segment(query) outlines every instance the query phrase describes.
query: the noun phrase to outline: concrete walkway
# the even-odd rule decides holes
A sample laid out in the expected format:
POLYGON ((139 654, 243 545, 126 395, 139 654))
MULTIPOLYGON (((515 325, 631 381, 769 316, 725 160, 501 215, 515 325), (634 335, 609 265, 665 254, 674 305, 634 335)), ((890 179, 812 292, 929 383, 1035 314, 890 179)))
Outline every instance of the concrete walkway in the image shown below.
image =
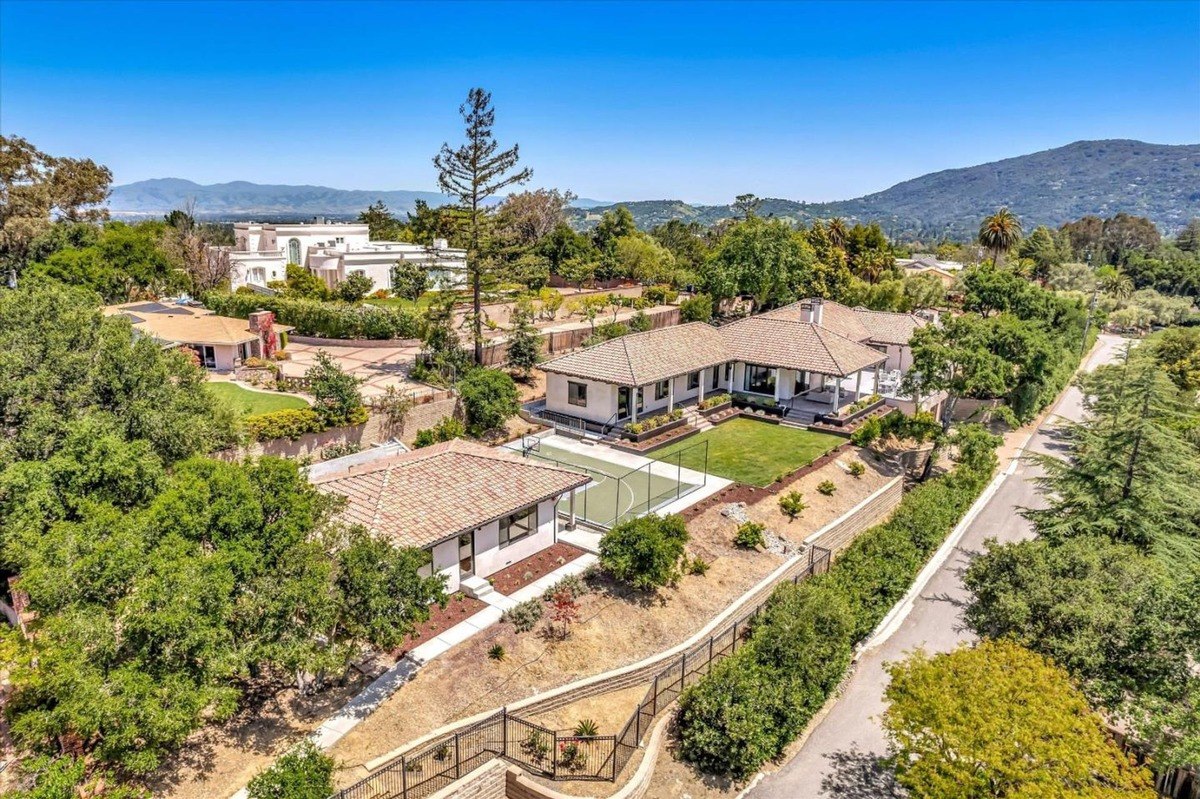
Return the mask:
MULTIPOLYGON (((955 533, 918 578, 911 593, 868 642, 853 675, 837 701, 793 758, 778 771, 768 775, 748 793, 750 799, 796 799, 800 797, 851 797, 862 799, 899 797, 889 771, 880 765, 888 746, 878 718, 885 708, 883 693, 888 681, 884 666, 918 647, 930 652, 944 652, 974 638, 961 619, 961 611, 969 596, 961 580, 962 573, 985 548, 984 540, 994 536, 1004 543, 1032 536, 1031 525, 1018 513, 1022 507, 1037 507, 1041 502, 1034 481, 1041 471, 1031 462, 1013 459, 984 494, 955 533)), ((1082 419, 1081 392, 1071 386, 1031 436, 1024 451, 1045 453, 1055 449, 1054 428, 1064 420, 1082 419)), ((1119 358, 1126 340, 1104 334, 1085 366, 1089 370, 1119 358)))

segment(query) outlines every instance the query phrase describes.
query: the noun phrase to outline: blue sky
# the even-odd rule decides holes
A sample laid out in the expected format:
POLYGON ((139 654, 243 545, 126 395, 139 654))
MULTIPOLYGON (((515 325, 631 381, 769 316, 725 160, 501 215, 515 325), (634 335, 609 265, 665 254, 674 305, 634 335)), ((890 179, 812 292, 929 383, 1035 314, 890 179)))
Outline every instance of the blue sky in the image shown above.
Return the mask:
POLYGON ((1200 1, 1021 3, 607 3, 443 4, 280 2, 39 2, 0 0, 0 132, 25 136, 53 154, 89 156, 112 167, 117 183, 170 175, 204 183, 236 180, 376 189, 434 189, 431 157, 443 141, 461 136, 457 108, 469 87, 480 85, 494 92, 501 143, 517 141, 538 185, 564 187, 590 198, 725 202, 740 192, 818 201, 858 196, 928 172, 993 160, 1091 138, 1134 138, 1160 143, 1200 143, 1200 1))

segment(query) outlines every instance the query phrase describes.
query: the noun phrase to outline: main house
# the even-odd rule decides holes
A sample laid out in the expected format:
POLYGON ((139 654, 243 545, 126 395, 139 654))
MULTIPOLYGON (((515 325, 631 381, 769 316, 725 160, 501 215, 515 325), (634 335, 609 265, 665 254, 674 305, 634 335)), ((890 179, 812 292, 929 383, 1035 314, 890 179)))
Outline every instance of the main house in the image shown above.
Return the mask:
POLYGON ((373 453, 362 453, 315 466, 309 478, 321 491, 342 495, 348 500, 341 518, 348 523, 361 524, 373 534, 403 546, 426 550, 432 559, 425 572, 445 575, 447 592, 478 590, 485 578, 556 543, 560 524, 556 509, 558 501, 568 494, 573 508, 575 491, 591 481, 586 475, 524 458, 509 451, 459 439, 408 452, 372 457, 373 453))
POLYGON ((544 413, 549 419, 576 420, 586 426, 608 429, 686 403, 702 401, 706 393, 726 390, 782 406, 796 418, 807 421, 877 392, 897 399, 901 375, 911 367, 912 357, 909 341, 917 328, 929 322, 914 315, 872 311, 813 298, 717 327, 698 322, 627 335, 545 362, 539 366, 548 375, 544 413))
POLYGON ((218 315, 207 309, 169 300, 125 303, 106 307, 104 313, 111 316, 118 315, 128 319, 137 335, 147 336, 167 347, 185 348, 194 351, 201 366, 211 370, 228 371, 240 366, 248 357, 269 358, 277 350, 286 346, 287 336, 292 327, 275 323, 273 313, 268 311, 253 312, 246 320, 218 315))
POLYGON ((419 263, 428 270, 431 282, 451 287, 460 285, 465 281, 467 251, 448 247, 445 239, 436 239, 428 246, 404 242, 370 240, 368 224, 330 222, 319 218, 310 223, 264 224, 243 221, 234 225, 235 246, 225 250, 231 262, 231 288, 236 289, 244 285, 265 287, 269 282, 285 280, 287 264, 303 266, 326 283, 331 288, 352 274, 363 274, 371 279, 375 289, 392 289, 391 268, 401 261, 419 263))

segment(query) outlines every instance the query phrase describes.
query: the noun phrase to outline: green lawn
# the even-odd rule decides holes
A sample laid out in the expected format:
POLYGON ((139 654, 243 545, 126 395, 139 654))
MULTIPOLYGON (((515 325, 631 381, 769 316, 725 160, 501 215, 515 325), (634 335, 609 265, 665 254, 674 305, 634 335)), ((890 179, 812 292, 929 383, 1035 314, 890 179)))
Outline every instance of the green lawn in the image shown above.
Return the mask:
POLYGON ((686 468, 704 470, 704 447, 696 445, 708 441, 708 473, 755 486, 767 486, 781 474, 800 468, 844 441, 841 437, 742 418, 738 418, 654 452, 650 457, 674 463, 673 453, 683 450, 682 465, 686 468))
POLYGON ((205 385, 211 393, 227 401, 242 415, 260 414, 279 410, 305 408, 309 405, 306 401, 297 397, 281 394, 252 391, 228 382, 210 382, 205 385))

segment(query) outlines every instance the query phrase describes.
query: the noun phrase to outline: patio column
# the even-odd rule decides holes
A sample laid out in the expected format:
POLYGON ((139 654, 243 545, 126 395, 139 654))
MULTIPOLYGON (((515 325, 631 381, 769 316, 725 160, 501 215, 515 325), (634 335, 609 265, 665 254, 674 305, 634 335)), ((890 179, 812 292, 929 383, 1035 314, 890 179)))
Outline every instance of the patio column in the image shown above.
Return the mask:
POLYGON ((668 380, 668 412, 673 411, 674 401, 674 388, 675 378, 673 377, 668 380))
POLYGON ((838 408, 840 399, 840 393, 841 377, 835 377, 831 408, 833 412, 836 412, 838 408))
POLYGON ((567 527, 568 530, 574 530, 576 527, 576 507, 575 503, 576 497, 576 489, 571 489, 569 496, 569 515, 567 527))
POLYGON ((634 385, 630 390, 630 403, 631 423, 636 423, 638 416, 638 399, 640 388, 634 385))
POLYGON ((775 369, 774 399, 777 404, 780 399, 780 394, 782 379, 782 370, 778 368, 775 369))
POLYGON ((857 374, 857 379, 855 393, 855 399, 858 400, 862 395, 862 384, 863 372, 864 370, 860 369, 857 374))
POLYGON ((704 399, 706 380, 706 375, 707 369, 701 369, 699 372, 699 378, 697 403, 702 403, 704 399))

